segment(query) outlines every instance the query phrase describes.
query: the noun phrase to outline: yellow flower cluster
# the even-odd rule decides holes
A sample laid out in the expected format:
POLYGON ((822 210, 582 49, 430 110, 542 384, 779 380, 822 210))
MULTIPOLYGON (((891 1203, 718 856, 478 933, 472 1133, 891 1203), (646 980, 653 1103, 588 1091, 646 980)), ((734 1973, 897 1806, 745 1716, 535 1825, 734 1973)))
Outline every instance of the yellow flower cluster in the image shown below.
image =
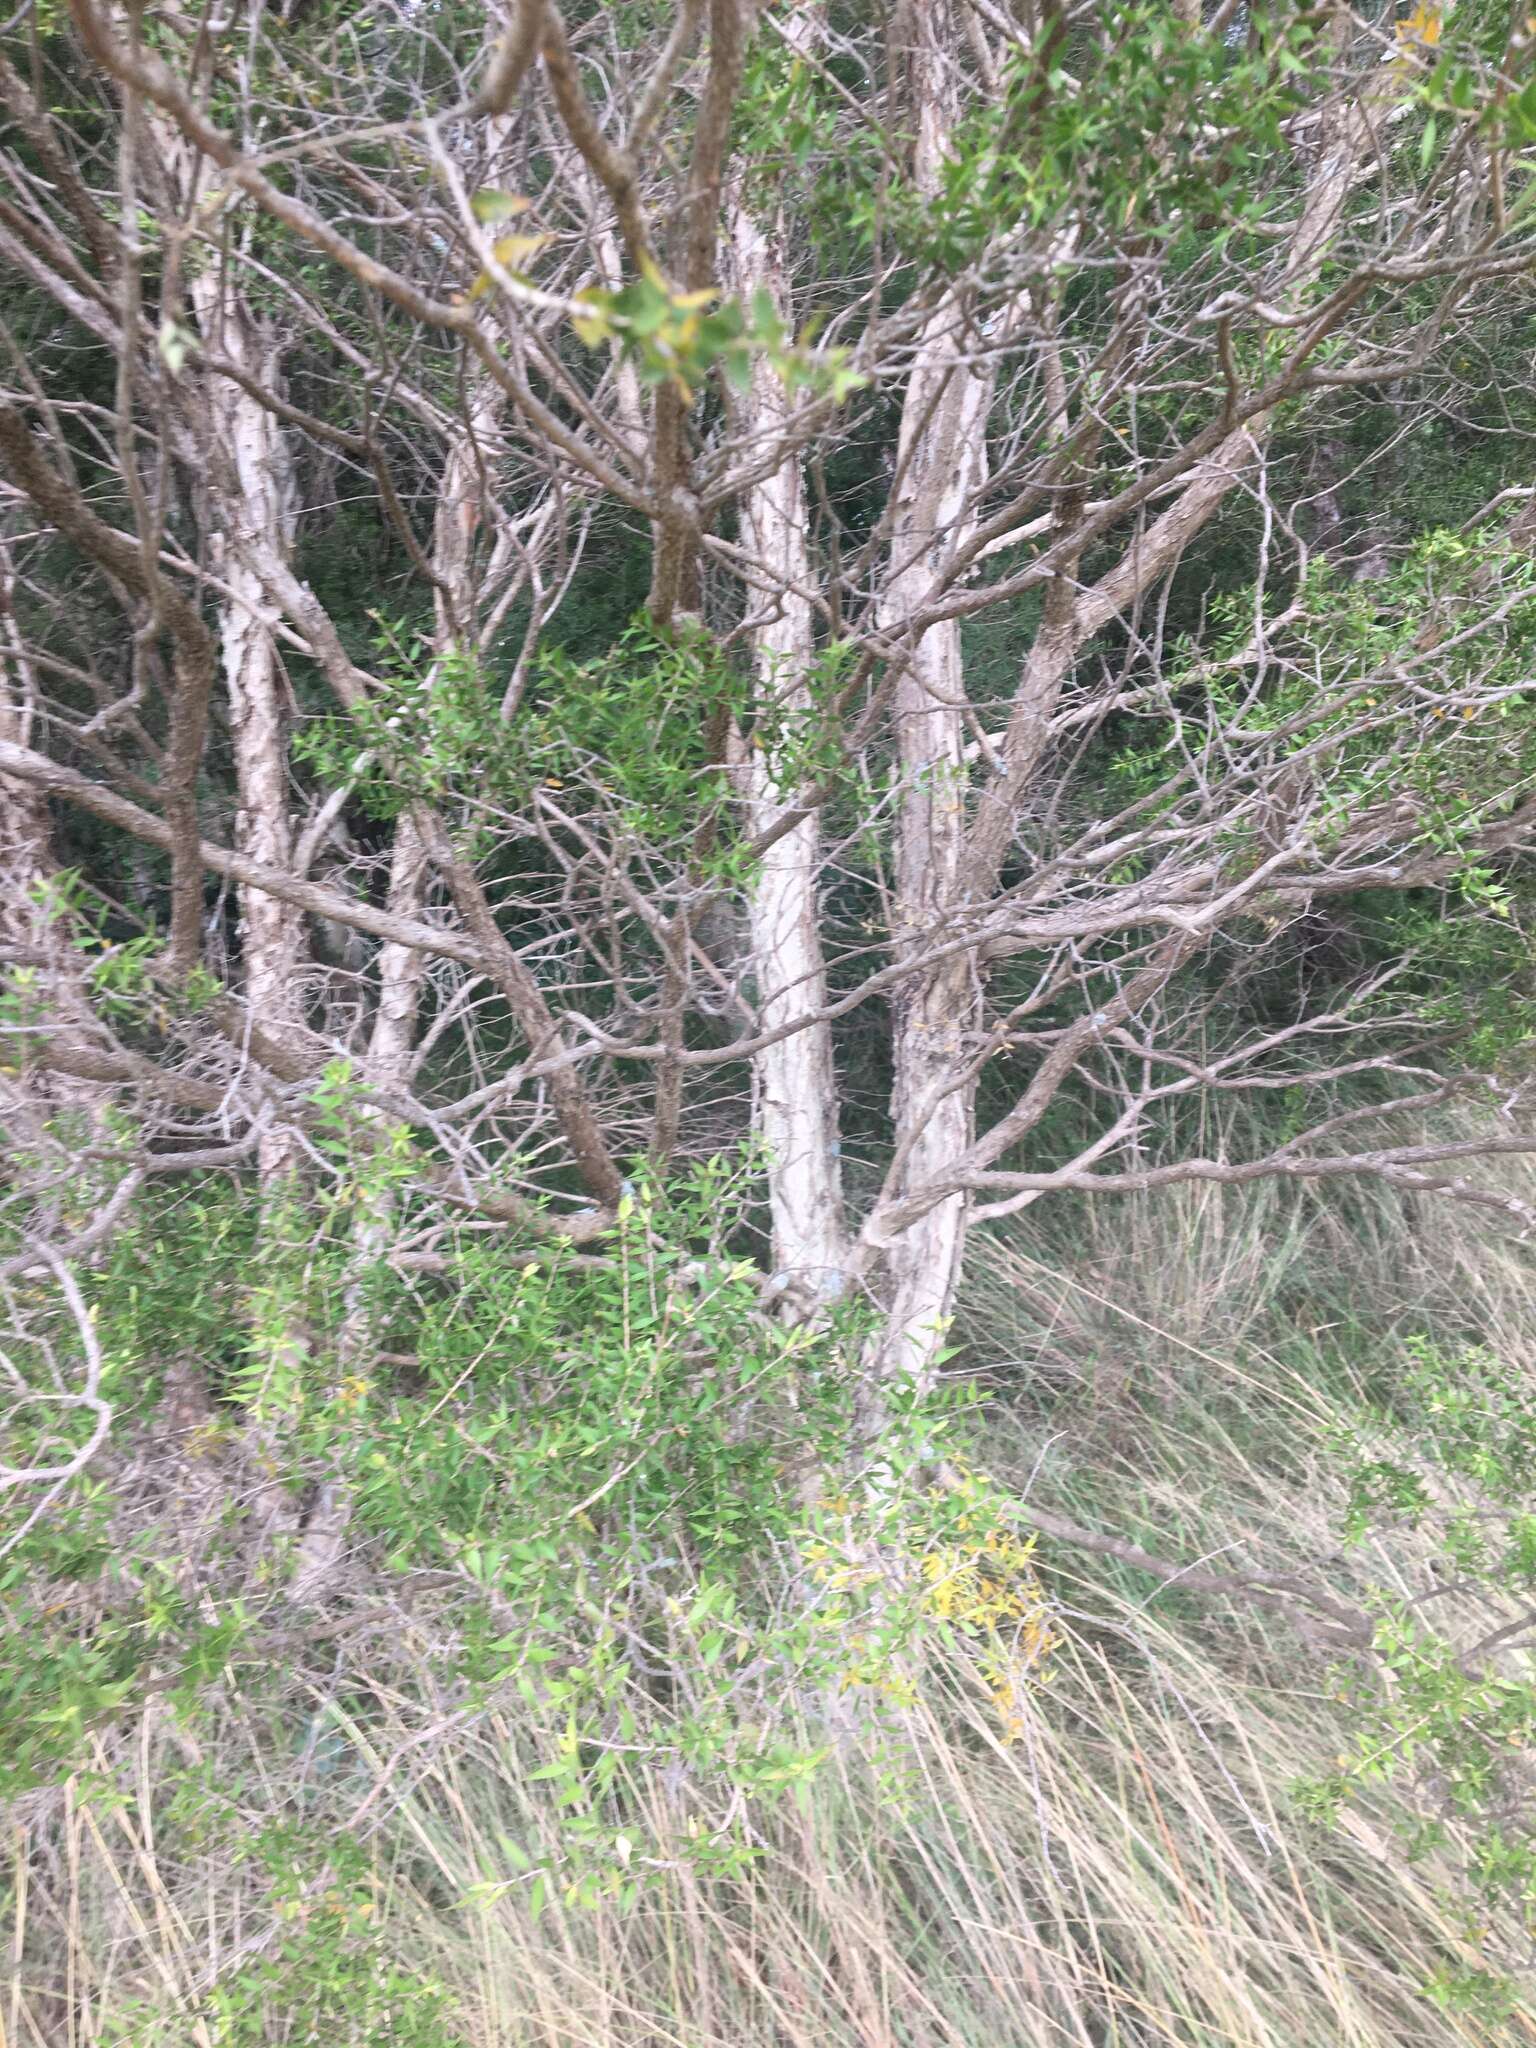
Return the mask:
POLYGON ((1033 1538, 1021 1543, 1006 1532, 994 1529, 971 1541, 964 1523, 960 1524, 961 1541, 930 1552, 922 1559, 921 1574, 929 1590, 925 1601, 930 1613, 975 1632, 990 1632, 1025 1615, 1040 1600, 1031 1562, 1033 1538))
POLYGON ((921 1564, 929 1611, 982 1643, 980 1668, 1007 1741, 1016 1741, 1024 1735, 1027 1688, 1050 1678, 1040 1668, 1057 1644, 1045 1598, 1033 1568, 1034 1538, 1021 1540, 995 1527, 969 1541, 964 1521, 960 1524, 961 1541, 930 1553, 921 1564))
POLYGON ((1400 44, 1417 43, 1430 48, 1436 47, 1440 42, 1443 28, 1443 16, 1440 8, 1419 0, 1407 17, 1398 21, 1394 28, 1395 37, 1400 44))
MULTIPOLYGON (((975 1645, 978 1671, 991 1697, 1006 1741, 1018 1740, 1024 1732, 1029 1689, 1048 1680, 1051 1672, 1042 1669, 1058 1642, 1033 1562, 1035 1537, 1021 1538, 997 1523, 988 1508, 984 1486, 973 1474, 961 1473, 958 1486, 968 1508, 946 1528, 943 1540, 893 1558, 888 1545, 855 1539, 850 1529, 847 1548, 820 1540, 806 1546, 805 1559, 818 1583, 840 1593, 862 1593, 904 1581, 920 1612, 954 1630, 975 1645)), ((872 1647, 867 1636, 858 1633, 847 1640, 851 1658, 841 1677, 841 1689, 866 1688, 902 1706, 914 1703, 911 1681, 883 1647, 872 1647)), ((823 1502, 824 1513, 854 1521, 855 1503, 842 1496, 823 1502)), ((948 1488, 934 1497, 952 1504, 955 1490, 948 1488)))

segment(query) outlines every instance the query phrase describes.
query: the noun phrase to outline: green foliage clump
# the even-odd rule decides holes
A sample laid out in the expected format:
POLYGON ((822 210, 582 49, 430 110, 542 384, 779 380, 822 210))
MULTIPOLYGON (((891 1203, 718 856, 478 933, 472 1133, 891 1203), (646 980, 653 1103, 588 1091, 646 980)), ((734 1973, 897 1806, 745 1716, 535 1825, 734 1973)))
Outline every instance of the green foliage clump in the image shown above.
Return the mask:
POLYGON ((92 1487, 0 1568, 0 1596, 5 1600, 8 1626, 28 1642, 28 1656, 0 1666, 0 1797, 55 1782, 80 1766, 94 1732, 141 1707, 148 1691, 164 1691, 174 1709, 195 1713, 201 1690, 216 1680, 247 1640, 250 1619, 237 1602, 210 1620, 177 1579, 173 1561, 137 1545, 124 1556, 110 1540, 102 1489, 92 1487))
MULTIPOLYGON (((1536 1405, 1524 1374, 1505 1367, 1486 1345, 1445 1349, 1423 1335, 1406 1339, 1402 1376, 1341 1448, 1352 1477, 1344 1525, 1347 1539, 1421 1554, 1431 1582, 1416 1598, 1382 1585, 1373 1597, 1378 1613, 1373 1658, 1346 1673, 1341 1690, 1351 1709, 1352 1738, 1332 1773, 1301 1788, 1306 1809, 1327 1819, 1373 1784, 1392 1782, 1401 1793, 1400 1823, 1411 1856, 1450 1855, 1459 1866, 1471 1906, 1472 1939, 1480 1946, 1479 1916, 1503 1915, 1536 1930, 1536 1837, 1531 1756, 1536 1744, 1536 1682, 1529 1659, 1536 1628, 1531 1603, 1536 1581, 1536 1517, 1531 1508, 1536 1461, 1536 1405)), ((1430 1989, 1442 2004, 1487 2000, 1499 1990, 1500 1972, 1444 1973, 1430 1989)))
POLYGON ((633 621, 605 651, 579 658, 553 647, 541 654, 527 695, 513 720, 504 719, 483 668, 457 651, 434 653, 428 640, 399 623, 379 619, 380 689, 348 717, 318 720, 297 738, 299 754, 330 785, 354 785, 359 802, 377 818, 395 818, 414 801, 457 801, 473 816, 491 811, 526 815, 542 797, 551 818, 575 814, 605 834, 693 860, 699 873, 727 880, 742 879, 744 848, 730 831, 701 835, 702 821, 726 817, 731 774, 723 758, 725 734, 733 723, 744 726, 787 786, 832 776, 844 766, 832 706, 850 665, 849 649, 837 642, 821 652, 809 677, 785 677, 810 689, 810 705, 753 704, 751 685, 705 632, 689 628, 665 636, 643 621, 633 621))
POLYGON ((578 294, 573 324, 580 339, 591 349, 616 341, 632 359, 644 384, 669 386, 685 403, 691 403, 717 369, 733 391, 744 392, 750 387, 755 362, 762 357, 780 378, 790 396, 803 391, 839 404, 869 381, 851 366, 846 348, 814 349, 810 330, 792 342, 770 293, 760 288, 745 302, 738 296, 723 297, 714 287, 678 293, 652 261, 642 259, 640 275, 616 290, 591 286, 578 294))
POLYGON ((1285 6, 1253 8, 1250 37, 1235 46, 1221 37, 1192 35, 1179 10, 1164 0, 1115 9, 1111 33, 1068 48, 1047 34, 1040 48, 1011 56, 998 98, 958 126, 932 199, 906 193, 892 209, 902 242, 913 258, 954 270, 968 264, 1021 221, 1038 229, 1059 218, 1072 203, 1113 232, 1136 236, 1174 232, 1180 216, 1215 214, 1229 230, 1268 202, 1257 171, 1270 169, 1283 149, 1282 122, 1305 102, 1318 32, 1312 12, 1285 6))
POLYGON ((749 48, 735 130, 736 153, 746 169, 746 195, 753 207, 777 211, 790 191, 803 211, 811 240, 823 260, 833 260, 852 243, 867 244, 876 232, 881 215, 885 149, 873 121, 849 123, 846 100, 835 89, 839 83, 856 102, 868 97, 873 86, 853 50, 831 47, 814 67, 784 39, 759 35, 749 48))
POLYGON ((444 1618, 438 1678, 467 1717, 520 1701, 563 1818, 560 1840, 515 1877, 576 1901, 637 1894, 646 1865, 613 1845, 644 1840, 643 1787, 660 1771, 679 1773, 700 1818, 688 1853, 725 1866, 751 1853, 743 1802, 780 1798, 816 1774, 827 1746, 794 1726, 786 1704, 855 1692, 873 1712, 910 1698, 909 1664, 933 1631, 983 1629, 1000 1714, 1026 1684, 1048 1635, 1026 1560, 981 1480, 951 1497, 931 1476, 963 1443, 952 1402, 894 1394, 875 1481, 859 1473, 857 1395, 866 1316, 854 1305, 796 1325, 769 1312, 758 1267, 734 1252, 754 1190, 751 1164, 714 1160, 663 1188, 640 1166, 609 1230, 577 1250, 545 1224, 489 1236, 435 1201, 423 1159, 337 1062, 317 1083, 310 1136, 317 1178, 289 1201, 237 1189, 145 1215, 91 1281, 111 1389, 152 1427, 155 1358, 196 1356, 209 1397, 208 1415, 181 1453, 225 1499, 194 1560, 172 1554, 178 1532, 87 1486, 19 1547, 11 1566, 39 1651, 3 1702, 11 1787, 58 1781, 155 1691, 195 1730, 221 1683, 237 1682, 248 1711, 283 1712, 288 1541, 251 1547, 238 1500, 253 1485, 300 1508, 321 1478, 347 1493, 351 1542, 377 1588, 428 1589, 444 1618), (360 1251, 370 1219, 389 1213, 397 1236, 427 1227, 452 1280, 443 1285, 360 1251))
POLYGON ((466 2038, 452 2018, 444 1985, 395 1957, 378 1924, 382 1879, 358 1843, 343 1838, 329 1845, 324 1865, 316 1868, 316 1845, 303 1824, 274 1822, 249 1847, 269 1877, 280 1933, 273 1944, 221 1978, 208 1998, 205 2015, 217 2048, 262 2048, 274 2038, 335 2042, 339 2048, 459 2048, 466 2038))
POLYGON ((346 719, 320 720, 299 737, 302 757, 330 784, 355 783, 360 801, 375 817, 393 818, 415 801, 452 799, 516 811, 527 807, 538 787, 558 792, 572 784, 624 811, 633 829, 655 839, 675 839, 724 791, 722 771, 710 752, 708 738, 718 716, 742 707, 742 685, 702 633, 667 638, 642 623, 633 623, 607 652, 581 661, 553 649, 542 657, 528 698, 514 720, 506 720, 480 666, 455 649, 442 654, 400 622, 376 618, 381 674, 379 691, 346 719))
MULTIPOLYGON (((334 2043, 337 2048, 467 2048, 468 2037, 454 2018, 446 1986, 396 1954, 380 1915, 386 1880, 360 1844, 343 1835, 320 1847, 302 1820, 272 1819, 239 1841, 241 1859, 264 1883, 274 1931, 221 1971, 197 2007, 195 2035, 186 2010, 169 2010, 161 1999, 113 1999, 101 2038, 104 2048, 179 2048, 188 2038, 206 2042, 213 2048, 268 2048, 273 2042, 334 2043)), ((104 1810, 111 1804, 110 1787, 92 1787, 104 1810)))
POLYGON ((593 1264, 557 1244, 518 1252, 467 1238, 460 1251, 454 1295, 416 1326, 418 1393, 376 1401, 360 1396, 347 1438, 358 1463, 361 1506, 391 1540, 438 1561, 467 1556, 471 1575, 485 1583, 521 1587, 532 1615, 583 1570, 613 1592, 681 1538, 715 1562, 787 1540, 797 1517, 791 1475, 798 1459, 835 1455, 851 1431, 848 1382, 831 1339, 772 1321, 761 1309, 759 1269, 708 1250, 694 1251, 733 1194, 722 1167, 704 1167, 689 1188, 665 1197, 643 1180, 622 1206, 608 1255, 593 1264), (602 1560, 593 1539, 605 1535, 617 1548, 602 1560))

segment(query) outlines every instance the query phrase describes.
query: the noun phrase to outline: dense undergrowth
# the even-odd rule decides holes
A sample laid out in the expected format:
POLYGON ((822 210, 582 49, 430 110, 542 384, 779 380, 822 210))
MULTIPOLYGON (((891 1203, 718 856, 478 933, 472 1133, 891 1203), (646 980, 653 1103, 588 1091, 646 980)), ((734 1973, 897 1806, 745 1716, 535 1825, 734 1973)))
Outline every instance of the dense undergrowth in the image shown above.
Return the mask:
MULTIPOLYGON (((1455 1663, 1519 1607, 1506 1551, 1468 1554, 1464 1532, 1521 1520, 1511 1494, 1532 1370, 1527 1251, 1496 1226, 1389 1191, 1206 1188, 1024 1220, 978 1245, 952 1367, 983 1404, 929 1420, 873 1536, 849 1500, 808 1497, 729 1568, 697 1502, 648 1550, 638 1524, 658 1472, 636 1431, 619 1524, 576 1488, 567 1436, 617 1397, 591 1377, 643 1300, 729 1305, 730 1266, 662 1290, 650 1265, 592 1326, 579 1387, 544 1386, 553 1462, 502 1476, 511 1514, 576 1507, 590 1569, 518 1576, 515 1559, 465 1556, 476 1457, 428 1427, 457 1409, 422 1362, 417 1393, 367 1435, 348 1396, 354 1435, 438 1467, 440 1497, 407 1543, 399 1511, 353 1531, 351 1576, 282 1633, 277 1594, 247 1557, 238 1598, 213 1567, 207 1464, 229 1415, 216 1397, 173 1447, 162 1390, 112 1481, 162 1549, 165 1612, 175 1612, 174 1544, 202 1528, 204 1631, 152 1634, 88 1706, 44 1653, 95 1639, 72 1612, 68 1561, 11 1580, 13 1613, 30 1600, 39 1654, 22 1685, 31 1718, 63 1717, 10 1808, 1 2025, 8 2048, 251 2048, 317 2042, 436 2048, 799 2048, 1081 2043, 1260 2048, 1528 2041, 1533 2035, 1521 1753, 1532 1700, 1518 1635, 1478 1680, 1455 1663), (1301 1598, 1190 1590, 1210 1570, 1251 1584, 1316 1587, 1371 1614, 1376 1649, 1334 1645, 1301 1598), (1028 1530, 1032 1508, 1107 1538, 1098 1552, 1028 1530), (928 1484, 941 1447, 981 1478, 928 1484), (1128 1546, 1184 1569, 1149 1576, 1128 1546), (898 1525, 908 1566, 887 1569, 898 1525)), ((710 1430, 690 1416, 710 1513, 758 1488, 762 1427, 710 1430)), ((494 1300, 502 1377, 561 1354, 551 1281, 518 1366, 507 1326, 533 1275, 494 1300)), ((749 1323, 763 1372, 779 1354, 770 1325, 749 1323)))

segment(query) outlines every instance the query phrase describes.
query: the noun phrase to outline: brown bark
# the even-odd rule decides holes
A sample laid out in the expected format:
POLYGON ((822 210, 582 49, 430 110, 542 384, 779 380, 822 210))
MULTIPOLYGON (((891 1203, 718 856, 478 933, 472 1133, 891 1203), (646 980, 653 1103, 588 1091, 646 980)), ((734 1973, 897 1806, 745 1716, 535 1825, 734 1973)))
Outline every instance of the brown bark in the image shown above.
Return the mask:
POLYGON ((147 623, 163 625, 172 647, 169 735, 161 778, 173 871, 170 947, 173 966, 183 974, 197 959, 201 940, 202 872, 196 804, 196 784, 202 758, 209 698, 218 661, 213 640, 197 609, 147 562, 139 545, 98 518, 74 486, 47 462, 18 409, 0 402, 0 468, 85 559, 101 569, 147 617, 147 623))

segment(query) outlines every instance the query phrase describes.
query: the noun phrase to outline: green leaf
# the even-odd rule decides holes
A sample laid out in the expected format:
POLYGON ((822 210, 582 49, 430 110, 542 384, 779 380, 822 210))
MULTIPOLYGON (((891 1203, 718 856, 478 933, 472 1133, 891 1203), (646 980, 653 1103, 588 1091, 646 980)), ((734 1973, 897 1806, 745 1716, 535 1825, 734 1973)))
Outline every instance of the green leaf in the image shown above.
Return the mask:
MULTIPOLYGON (((553 238, 546 234, 510 235, 499 238, 493 245, 493 253, 497 263, 504 269, 516 276, 520 268, 540 252, 553 238)), ((482 271, 470 287, 468 295, 471 300, 478 299, 490 291, 495 281, 488 271, 482 271)))
POLYGON ((753 291, 751 305, 753 337, 766 348, 776 349, 782 345, 785 330, 772 295, 765 287, 760 285, 753 291))
POLYGON ((179 376, 189 352, 196 346, 196 337, 190 330, 168 317, 161 323, 157 338, 158 351, 173 378, 179 376))
POLYGON ((516 217, 526 212, 533 203, 527 198, 510 192, 493 189, 483 189, 471 198, 471 210, 478 221, 488 224, 516 217))

